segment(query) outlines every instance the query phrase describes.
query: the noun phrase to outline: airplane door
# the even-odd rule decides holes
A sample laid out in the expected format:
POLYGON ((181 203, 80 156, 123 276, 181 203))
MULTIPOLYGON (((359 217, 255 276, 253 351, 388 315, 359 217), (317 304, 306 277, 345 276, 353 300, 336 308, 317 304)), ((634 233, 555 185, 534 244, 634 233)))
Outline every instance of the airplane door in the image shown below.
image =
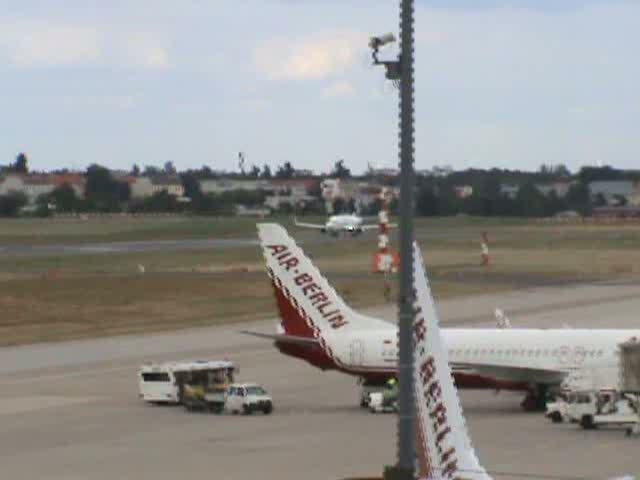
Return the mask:
POLYGON ((581 346, 577 346, 574 350, 574 364, 577 366, 582 366, 585 360, 586 356, 586 350, 585 348, 581 346))
POLYGON ((364 344, 362 340, 353 340, 350 345, 350 363, 353 365, 362 365, 364 360, 364 344))

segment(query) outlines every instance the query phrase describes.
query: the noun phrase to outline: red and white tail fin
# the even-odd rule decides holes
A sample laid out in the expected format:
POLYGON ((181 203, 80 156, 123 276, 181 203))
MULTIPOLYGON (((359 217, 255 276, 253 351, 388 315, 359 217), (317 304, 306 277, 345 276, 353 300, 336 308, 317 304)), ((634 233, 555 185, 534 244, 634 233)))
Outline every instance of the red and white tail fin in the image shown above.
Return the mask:
POLYGON ((414 243, 414 261, 415 315, 413 325, 415 356, 414 360, 417 436, 417 448, 420 478, 456 479, 461 478, 476 480, 491 480, 479 462, 470 440, 462 410, 449 365, 447 352, 440 331, 438 318, 419 247, 414 243))
POLYGON ((351 309, 336 292, 281 225, 270 223, 258 224, 258 232, 266 263, 267 271, 272 280, 282 324, 285 334, 303 337, 322 337, 328 334, 346 332, 355 329, 382 329, 391 327, 387 322, 359 314, 351 309))

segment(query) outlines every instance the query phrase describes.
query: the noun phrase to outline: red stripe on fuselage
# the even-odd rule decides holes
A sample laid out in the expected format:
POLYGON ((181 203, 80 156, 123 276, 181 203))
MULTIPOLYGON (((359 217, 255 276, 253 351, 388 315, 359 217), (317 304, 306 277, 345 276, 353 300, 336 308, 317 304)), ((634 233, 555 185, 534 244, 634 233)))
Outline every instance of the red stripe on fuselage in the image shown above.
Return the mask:
POLYGON ((275 341, 275 344, 281 353, 301 359, 322 370, 333 370, 337 369, 335 362, 330 358, 320 346, 314 345, 309 346, 275 341))

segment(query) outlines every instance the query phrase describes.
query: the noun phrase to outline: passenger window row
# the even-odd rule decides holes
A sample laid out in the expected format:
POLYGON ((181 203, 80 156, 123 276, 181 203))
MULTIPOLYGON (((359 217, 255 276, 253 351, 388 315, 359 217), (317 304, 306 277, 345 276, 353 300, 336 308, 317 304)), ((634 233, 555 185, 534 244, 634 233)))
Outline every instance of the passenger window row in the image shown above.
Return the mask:
MULTIPOLYGON (((575 355, 575 352, 565 351, 558 349, 478 349, 449 349, 449 357, 472 356, 506 356, 535 357, 547 357, 550 355, 553 357, 568 355, 575 355)), ((586 348, 583 352, 585 357, 601 357, 604 353, 602 349, 592 349, 586 350, 586 348)))

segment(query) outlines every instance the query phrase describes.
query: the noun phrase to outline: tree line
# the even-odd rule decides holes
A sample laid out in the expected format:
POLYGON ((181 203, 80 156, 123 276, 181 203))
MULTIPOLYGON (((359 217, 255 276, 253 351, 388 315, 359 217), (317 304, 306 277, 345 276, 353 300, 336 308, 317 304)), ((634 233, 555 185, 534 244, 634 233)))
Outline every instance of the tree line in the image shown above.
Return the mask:
MULTIPOLYGON (((536 172, 500 169, 470 169, 453 172, 443 177, 417 176, 415 196, 416 214, 422 216, 441 216, 461 214, 484 216, 519 216, 534 217, 549 216, 565 210, 573 210, 588 216, 594 207, 605 203, 603 198, 591 198, 588 186, 589 182, 600 180, 640 180, 640 172, 620 170, 609 166, 599 167, 583 167, 574 175, 563 165, 544 165, 536 172), (565 196, 561 197, 552 190, 545 196, 535 184, 570 180, 572 184, 565 196), (455 188, 464 185, 472 186, 472 194, 464 198, 456 194, 455 188), (518 185, 517 193, 508 194, 501 187, 506 184, 518 185)), ((133 176, 148 176, 171 175, 180 177, 188 201, 182 201, 165 191, 160 191, 146 198, 132 198, 129 184, 114 177, 111 171, 97 164, 89 166, 84 174, 86 183, 84 195, 80 197, 71 185, 63 185, 38 199, 32 213, 39 215, 50 215, 54 204, 58 213, 119 212, 158 212, 189 213, 207 215, 232 215, 237 204, 261 208, 268 194, 261 190, 238 190, 214 194, 204 194, 200 188, 200 181, 219 177, 209 166, 178 172, 172 162, 166 162, 163 168, 147 166, 142 169, 135 164, 129 173, 133 176)), ((278 166, 273 173, 267 164, 260 168, 254 166, 247 172, 234 174, 231 178, 292 178, 297 174, 294 166, 288 161, 278 166)), ((28 203, 25 194, 13 192, 0 197, 0 216, 17 216, 28 203)), ((296 207, 300 213, 324 213, 324 202, 321 198, 319 183, 323 177, 315 177, 316 184, 309 193, 315 200, 296 207)), ((0 169, 6 173, 29 173, 27 154, 20 153, 13 164, 0 169)), ((339 159, 327 176, 334 178, 354 178, 344 159, 339 159)), ((393 186, 397 185, 397 178, 378 178, 370 171, 357 178, 393 186)), ((334 213, 355 211, 355 202, 336 199, 334 213)), ((379 206, 376 202, 360 211, 368 215, 377 213, 379 206)), ((283 206, 283 213, 292 213, 293 207, 283 206)), ((393 212, 396 206, 394 201, 391 206, 393 212)))
POLYGON ((444 216, 462 214, 478 216, 503 216, 540 217, 551 216, 564 211, 573 210, 583 215, 591 215, 593 205, 587 185, 579 181, 572 185, 565 196, 561 197, 552 189, 546 196, 535 186, 534 182, 529 181, 519 186, 517 193, 511 195, 501 191, 500 184, 496 182, 494 178, 489 177, 483 181, 474 182, 472 195, 461 199, 455 192, 454 187, 449 180, 427 180, 419 182, 416 199, 416 214, 422 216, 444 216))

